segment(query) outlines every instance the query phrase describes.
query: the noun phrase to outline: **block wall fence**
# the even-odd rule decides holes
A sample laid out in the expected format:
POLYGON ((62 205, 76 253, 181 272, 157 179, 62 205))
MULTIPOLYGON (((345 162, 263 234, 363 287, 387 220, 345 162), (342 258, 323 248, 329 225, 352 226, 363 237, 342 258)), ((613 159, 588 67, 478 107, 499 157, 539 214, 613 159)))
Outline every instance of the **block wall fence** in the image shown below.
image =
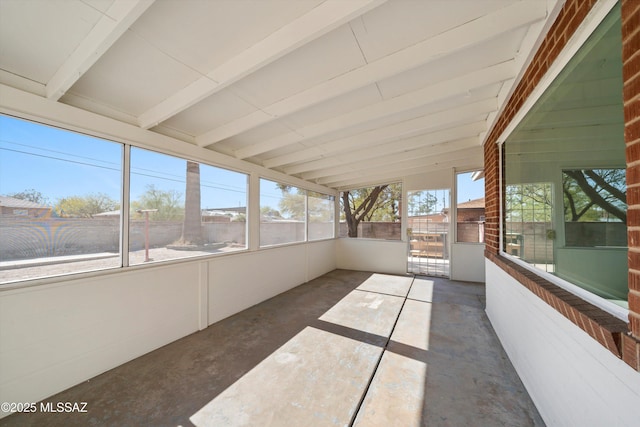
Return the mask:
POLYGON ((629 295, 629 324, 617 318, 505 258, 499 255, 499 233, 500 211, 499 150, 498 139, 516 115, 592 8, 597 0, 567 0, 502 112, 484 145, 486 209, 485 239, 486 243, 485 256, 494 263, 614 354, 636 370, 640 372, 640 51, 640 0, 621 0, 623 64, 623 89, 627 174, 629 295))

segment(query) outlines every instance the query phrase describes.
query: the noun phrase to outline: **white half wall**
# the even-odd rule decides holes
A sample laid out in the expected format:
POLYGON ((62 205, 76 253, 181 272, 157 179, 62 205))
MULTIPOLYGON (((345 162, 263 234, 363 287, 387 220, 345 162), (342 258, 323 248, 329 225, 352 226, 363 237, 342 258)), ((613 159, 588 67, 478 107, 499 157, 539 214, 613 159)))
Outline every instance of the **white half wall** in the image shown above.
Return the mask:
POLYGON ((222 257, 211 260, 209 264, 209 325, 310 280, 335 269, 336 267, 334 251, 336 239, 318 242, 273 248, 232 256, 222 257))
POLYGON ((0 402, 36 402, 168 343, 198 330, 199 278, 198 264, 192 262, 105 275, 75 280, 68 278, 56 283, 0 292, 0 402))
MULTIPOLYGON (((0 402, 36 402, 68 388, 205 327, 210 324, 328 272, 336 268, 334 247, 336 240, 327 240, 196 260, 154 265, 74 278, 69 276, 52 283, 0 291, 0 402)), ((0 412, 0 418, 9 414, 0 412)))
POLYGON ((451 280, 475 282, 485 282, 485 258, 484 256, 485 244, 456 243, 451 244, 451 280))
POLYGON ((403 241, 396 241, 353 238, 341 238, 336 240, 336 268, 394 274, 407 274, 407 243, 403 241))
POLYGON ((556 426, 638 426, 638 409, 640 402, 640 374, 599 344, 587 334, 528 290, 491 261, 486 260, 486 294, 487 314, 505 350, 547 425, 556 426))

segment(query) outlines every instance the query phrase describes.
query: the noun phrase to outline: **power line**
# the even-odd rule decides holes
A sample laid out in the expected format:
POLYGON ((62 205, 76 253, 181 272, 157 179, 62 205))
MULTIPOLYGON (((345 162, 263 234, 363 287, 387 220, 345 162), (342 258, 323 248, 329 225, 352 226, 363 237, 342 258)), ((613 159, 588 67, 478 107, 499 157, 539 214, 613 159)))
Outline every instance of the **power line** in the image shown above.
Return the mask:
MULTIPOLYGON (((88 166, 121 172, 122 169, 118 167, 112 167, 58 157, 48 155, 2 147, 0 147, 0 150, 22 154, 80 165, 88 166)), ((186 179, 181 179, 180 175, 169 174, 165 172, 160 172, 142 168, 132 168, 131 175, 145 176, 153 178, 182 183, 186 183, 186 179), (145 170, 158 175, 147 174, 139 172, 134 172, 133 169, 145 170), (177 178, 168 178, 171 176, 176 177, 177 178)), ((216 189, 227 191, 241 193, 245 193, 247 192, 240 187, 236 187, 227 184, 225 189, 225 184, 207 181, 203 185, 201 180, 201 187, 216 189)), ((42 150, 45 151, 68 155, 73 157, 84 158, 89 160, 98 161, 110 164, 115 164, 111 162, 106 162, 91 158, 82 156, 76 156, 66 153, 53 150, 42 150)), ((36 147, 13 143, 16 145, 22 145, 31 148, 38 148, 36 147)))

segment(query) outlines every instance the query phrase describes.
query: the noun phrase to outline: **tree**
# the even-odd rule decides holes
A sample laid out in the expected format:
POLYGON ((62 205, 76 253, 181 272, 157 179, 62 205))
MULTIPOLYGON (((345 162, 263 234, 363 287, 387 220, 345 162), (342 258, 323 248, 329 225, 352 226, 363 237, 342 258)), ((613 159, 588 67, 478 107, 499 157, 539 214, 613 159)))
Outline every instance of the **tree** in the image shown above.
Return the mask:
POLYGON ((506 186, 505 194, 506 222, 551 222, 552 218, 553 199, 552 198, 552 187, 551 183, 527 183, 523 184, 514 184, 506 186))
POLYGON ((429 191, 417 191, 410 194, 408 198, 408 208, 409 216, 415 216, 426 215, 434 213, 434 209, 437 205, 437 196, 433 192, 429 191))
POLYGON ((278 186, 282 191, 282 197, 279 202, 280 214, 287 214, 287 218, 298 220, 304 220, 306 212, 306 191, 298 188, 295 193, 291 193, 291 189, 296 187, 287 186, 279 183, 278 186))
POLYGON ((401 198, 401 184, 386 184, 377 186, 353 190, 343 191, 341 195, 341 202, 344 218, 347 224, 349 237, 358 237, 358 225, 363 221, 370 221, 374 220, 395 222, 399 220, 399 206, 401 198))
MULTIPOLYGON (((286 213, 288 218, 303 220, 307 214, 309 222, 326 222, 333 221, 334 213, 334 203, 335 197, 317 192, 299 189, 294 193, 290 192, 293 187, 279 184, 278 185, 282 192, 282 197, 279 203, 280 211, 271 210, 279 216, 286 213)), ((263 215, 267 214, 261 210, 264 209, 269 210, 269 207, 265 207, 260 210, 263 215)))
POLYGON ((574 222, 579 221, 602 221, 605 216, 626 223, 625 169, 585 169, 583 170, 570 170, 564 171, 563 188, 565 203, 565 220, 574 222))
POLYGON ((27 189, 20 192, 13 193, 11 194, 7 194, 7 196, 17 199, 29 201, 35 203, 42 205, 46 205, 49 203, 49 199, 40 192, 34 189, 27 189))
POLYGON ((309 191, 307 194, 307 207, 309 222, 319 222, 324 223, 334 221, 334 202, 335 198, 332 196, 320 193, 309 191))
POLYGON ((182 193, 174 190, 161 190, 157 188, 152 184, 146 185, 146 191, 136 200, 131 202, 131 208, 134 212, 140 209, 157 209, 157 212, 153 213, 153 218, 157 220, 179 220, 183 219, 184 211, 182 200, 182 193))
POLYGON ((204 240, 202 222, 200 181, 200 164, 196 162, 186 161, 186 177, 184 218, 181 238, 175 243, 178 245, 193 246, 191 245, 199 246, 204 244, 204 240))
POLYGON ((91 218, 97 214, 112 211, 119 209, 119 204, 104 193, 93 193, 85 196, 72 196, 63 198, 58 201, 54 209, 60 217, 68 217, 91 218))
POLYGON ((282 217, 279 211, 268 206, 262 206, 260 209, 260 213, 261 217, 278 218, 282 218, 282 217))

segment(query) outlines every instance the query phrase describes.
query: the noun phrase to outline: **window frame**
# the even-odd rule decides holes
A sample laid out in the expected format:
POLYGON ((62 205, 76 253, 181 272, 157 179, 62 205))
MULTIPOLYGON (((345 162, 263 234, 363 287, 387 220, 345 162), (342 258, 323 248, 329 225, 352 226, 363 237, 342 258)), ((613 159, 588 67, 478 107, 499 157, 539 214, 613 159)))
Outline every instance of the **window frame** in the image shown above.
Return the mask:
POLYGON ((131 136, 123 137, 118 133, 104 132, 79 125, 70 125, 53 114, 49 116, 36 116, 11 110, 2 110, 0 114, 9 118, 26 121, 38 126, 44 126, 67 132, 104 140, 120 146, 120 192, 121 212, 119 224, 119 253, 117 266, 100 269, 75 271, 8 281, 0 284, 0 292, 69 281, 131 272, 141 269, 162 267, 175 264, 197 262, 222 256, 229 256, 289 245, 296 245, 335 239, 337 238, 337 194, 310 188, 306 186, 280 181, 269 174, 263 175, 250 167, 246 169, 209 160, 187 153, 177 155, 165 144, 143 143, 144 137, 136 138, 131 136), (129 232, 130 208, 131 148, 137 148, 220 169, 245 175, 247 207, 245 227, 245 247, 231 252, 210 254, 181 258, 175 258, 144 264, 129 265, 129 254, 130 236, 129 232), (255 211, 259 212, 259 181, 262 178, 275 182, 282 182, 305 191, 305 240, 262 247, 254 247, 253 240, 259 240, 259 219, 253 218, 252 207, 257 192, 258 207, 255 211), (332 229, 333 236, 316 240, 309 240, 307 227, 308 219, 307 199, 309 191, 333 197, 332 210, 334 221, 332 229), (254 221, 258 227, 251 226, 254 221))
MULTIPOLYGON (((451 196, 455 198, 455 207, 452 209, 455 221, 451 221, 454 223, 454 241, 451 243, 458 245, 458 244, 465 245, 485 245, 484 236, 484 230, 483 233, 483 242, 472 242, 460 241, 458 235, 458 220, 457 222, 458 214, 458 197, 459 193, 458 188, 458 176, 462 174, 481 172, 483 173, 482 180, 485 180, 484 173, 484 166, 479 168, 463 169, 458 170, 454 170, 454 195, 451 196)), ((485 205, 485 215, 480 216, 480 222, 486 223, 486 204, 485 205)), ((482 193, 486 203, 486 191, 482 193)))
MULTIPOLYGON (((621 320, 628 322, 629 310, 607 300, 555 275, 543 271, 505 252, 504 244, 505 198, 505 145, 506 141, 535 105, 584 44, 603 22, 616 5, 616 2, 610 2, 597 11, 592 20, 585 21, 585 23, 567 43, 565 47, 558 57, 550 66, 547 72, 541 79, 510 122, 496 140, 498 147, 498 160, 499 216, 498 220, 499 238, 499 255, 515 263, 523 268, 594 305, 621 320)), ((626 164, 608 165, 599 164, 598 167, 609 168, 626 168, 626 164)), ((562 165, 558 171, 561 176, 562 170, 575 169, 576 165, 562 165)))

